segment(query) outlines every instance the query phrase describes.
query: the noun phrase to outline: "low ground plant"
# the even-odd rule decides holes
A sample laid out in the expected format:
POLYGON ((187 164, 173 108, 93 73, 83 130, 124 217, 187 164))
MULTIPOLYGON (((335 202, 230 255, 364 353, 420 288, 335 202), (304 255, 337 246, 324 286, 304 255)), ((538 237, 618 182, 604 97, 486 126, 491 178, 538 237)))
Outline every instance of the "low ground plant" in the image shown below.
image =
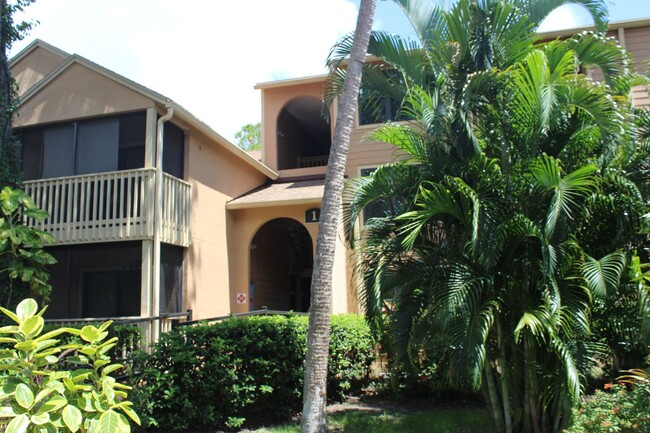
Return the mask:
POLYGON ((609 433, 613 432, 628 433, 641 433, 650 432, 650 382, 646 381, 630 385, 620 382, 606 384, 603 390, 598 390, 583 403, 581 407, 573 409, 573 422, 571 427, 565 430, 565 433, 609 433))

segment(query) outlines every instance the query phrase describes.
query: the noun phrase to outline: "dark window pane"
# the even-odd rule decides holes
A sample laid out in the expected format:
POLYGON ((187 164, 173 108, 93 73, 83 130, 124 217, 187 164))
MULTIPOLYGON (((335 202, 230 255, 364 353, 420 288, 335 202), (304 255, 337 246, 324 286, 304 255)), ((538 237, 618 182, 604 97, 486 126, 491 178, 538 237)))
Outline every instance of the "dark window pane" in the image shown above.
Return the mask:
POLYGON ((160 272, 161 276, 160 283, 160 313, 174 313, 182 311, 183 275, 183 248, 166 244, 161 245, 161 268, 160 272))
POLYGON ((145 146, 146 124, 146 113, 139 113, 134 115, 123 116, 119 120, 120 124, 119 131, 118 170, 126 170, 144 167, 145 146))
POLYGON ((184 134, 182 130, 168 121, 164 126, 163 151, 163 171, 175 177, 182 179, 184 178, 184 134))
POLYGON ((109 119, 79 123, 77 135, 77 165, 76 174, 82 174, 108 172, 117 170, 119 129, 119 120, 115 119, 109 119))
POLYGON ((43 133, 43 149, 42 178, 49 178, 74 175, 74 125, 64 125, 51 128, 45 129, 43 133))
POLYGON ((30 180, 39 179, 41 176, 41 165, 43 153, 43 135, 42 130, 38 129, 36 130, 30 130, 20 133, 20 138, 22 145, 22 156, 23 178, 25 180, 30 180))

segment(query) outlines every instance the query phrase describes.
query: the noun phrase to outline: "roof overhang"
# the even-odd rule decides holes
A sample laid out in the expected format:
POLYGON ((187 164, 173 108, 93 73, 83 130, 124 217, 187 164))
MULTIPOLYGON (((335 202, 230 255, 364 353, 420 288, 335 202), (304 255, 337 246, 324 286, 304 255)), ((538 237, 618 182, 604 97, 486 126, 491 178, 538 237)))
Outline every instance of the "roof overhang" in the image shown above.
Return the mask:
POLYGON ((226 209, 231 210, 260 208, 312 204, 317 205, 321 203, 324 191, 324 179, 318 179, 316 180, 307 180, 268 184, 253 190, 227 203, 226 209))

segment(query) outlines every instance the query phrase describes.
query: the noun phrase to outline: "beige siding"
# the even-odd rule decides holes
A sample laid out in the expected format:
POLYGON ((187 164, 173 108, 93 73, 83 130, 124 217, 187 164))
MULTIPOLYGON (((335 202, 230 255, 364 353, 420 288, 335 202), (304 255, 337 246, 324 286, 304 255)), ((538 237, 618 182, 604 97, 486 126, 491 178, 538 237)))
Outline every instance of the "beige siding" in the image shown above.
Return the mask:
POLYGON ((185 296, 186 308, 193 309, 195 318, 204 318, 230 314, 230 262, 233 258, 229 256, 230 244, 230 226, 225 208, 228 201, 266 182, 266 177, 203 135, 189 131, 188 136, 188 145, 186 165, 189 181, 192 186, 191 243, 186 256, 186 273, 185 296))
POLYGON ((55 78, 46 86, 22 104, 14 123, 14 127, 21 127, 44 123, 55 122, 107 114, 140 110, 154 106, 154 101, 80 64, 73 64, 55 78))
MULTIPOLYGON (((624 29, 626 46, 628 51, 633 58, 636 71, 640 73, 647 73, 647 63, 650 58, 650 27, 642 27, 640 28, 624 29)), ((640 86, 638 86, 633 89, 632 95, 635 106, 646 106, 650 105, 650 98, 646 89, 640 86)))
POLYGON ((23 94, 46 75, 64 62, 65 58, 58 54, 52 52, 41 47, 36 47, 29 55, 21 59, 11 66, 11 73, 17 84, 19 97, 23 94))

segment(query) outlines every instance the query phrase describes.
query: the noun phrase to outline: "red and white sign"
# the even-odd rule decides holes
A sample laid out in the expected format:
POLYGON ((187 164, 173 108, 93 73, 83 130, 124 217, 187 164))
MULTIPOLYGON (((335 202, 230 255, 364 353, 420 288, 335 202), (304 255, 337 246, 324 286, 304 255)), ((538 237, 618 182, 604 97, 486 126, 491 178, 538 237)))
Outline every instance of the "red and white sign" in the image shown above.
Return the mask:
POLYGON ((245 304, 247 299, 247 295, 244 293, 238 293, 236 297, 237 304, 245 304))

